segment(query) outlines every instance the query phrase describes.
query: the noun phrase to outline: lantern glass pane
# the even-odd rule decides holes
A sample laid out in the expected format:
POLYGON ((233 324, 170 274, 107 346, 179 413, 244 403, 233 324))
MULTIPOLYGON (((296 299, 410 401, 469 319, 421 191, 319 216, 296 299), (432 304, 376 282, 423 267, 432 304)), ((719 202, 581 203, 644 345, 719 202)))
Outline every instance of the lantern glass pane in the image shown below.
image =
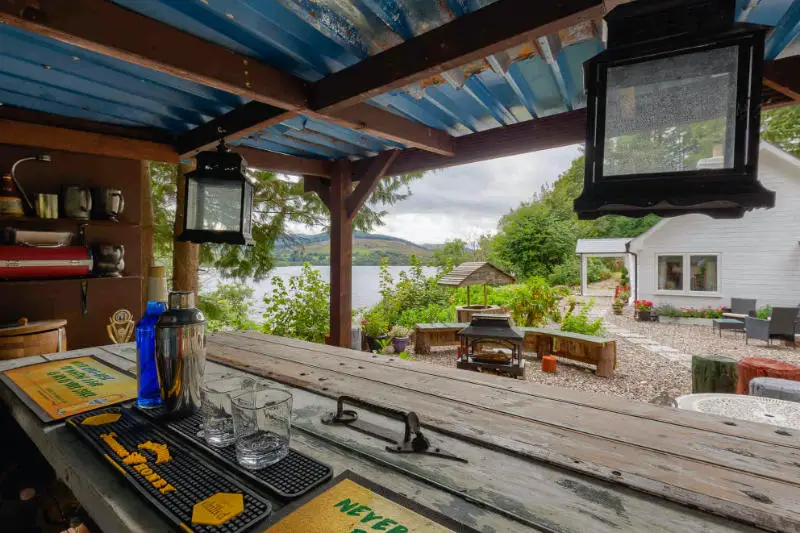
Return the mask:
POLYGON ((190 178, 188 182, 186 199, 187 203, 187 209, 186 230, 235 231, 241 231, 242 182, 236 181, 205 178, 200 179, 190 178))
POLYGON ((704 168, 733 168, 736 123, 738 46, 730 46, 608 68, 605 113, 605 140, 603 158, 603 176, 607 177, 688 171, 704 168))

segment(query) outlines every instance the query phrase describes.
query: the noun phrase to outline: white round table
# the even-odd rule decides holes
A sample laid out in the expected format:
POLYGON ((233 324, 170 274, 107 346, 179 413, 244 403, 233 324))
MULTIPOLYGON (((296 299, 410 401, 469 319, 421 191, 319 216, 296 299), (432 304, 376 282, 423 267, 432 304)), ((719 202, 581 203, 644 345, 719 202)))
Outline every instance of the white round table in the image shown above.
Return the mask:
POLYGON ((789 428, 800 429, 800 403, 770 398, 732 394, 702 393, 682 396, 676 399, 678 408, 733 418, 748 421, 762 423, 789 428))

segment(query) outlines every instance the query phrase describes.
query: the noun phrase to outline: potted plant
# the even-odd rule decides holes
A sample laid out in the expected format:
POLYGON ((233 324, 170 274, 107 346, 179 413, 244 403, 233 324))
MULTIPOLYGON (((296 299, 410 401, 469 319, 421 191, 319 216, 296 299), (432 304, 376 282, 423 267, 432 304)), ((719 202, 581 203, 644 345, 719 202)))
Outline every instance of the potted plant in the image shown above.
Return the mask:
POLYGON ((624 291, 619 294, 619 299, 623 304, 627 304, 629 300, 630 296, 630 292, 626 291, 624 291))
POLYGON ((409 342, 410 329, 400 325, 396 325, 390 330, 389 335, 396 354, 397 353, 404 352, 409 342))
POLYGON ((622 315, 625 303, 620 299, 617 299, 613 302, 612 307, 615 315, 622 315))
POLYGON ((646 300, 635 300, 634 303, 637 315, 639 321, 652 321, 651 313, 653 306, 653 302, 646 300))
POLYGON ((370 351, 375 353, 383 348, 378 340, 388 340, 387 332, 389 328, 388 322, 381 309, 376 306, 362 314, 361 324, 361 328, 370 351))

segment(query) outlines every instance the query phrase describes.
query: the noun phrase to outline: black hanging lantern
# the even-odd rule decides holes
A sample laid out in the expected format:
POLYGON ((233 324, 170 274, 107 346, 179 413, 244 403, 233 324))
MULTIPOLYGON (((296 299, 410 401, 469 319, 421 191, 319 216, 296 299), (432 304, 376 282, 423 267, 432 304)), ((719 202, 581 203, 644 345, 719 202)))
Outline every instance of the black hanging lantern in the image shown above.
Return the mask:
POLYGON ((757 171, 765 27, 734 22, 735 0, 666 0, 658 2, 637 1, 617 7, 607 15, 608 49, 584 64, 588 96, 588 123, 585 157, 585 183, 583 192, 573 205, 580 219, 594 219, 609 213, 638 217, 651 213, 666 217, 689 213, 704 213, 716 218, 740 218, 748 209, 774 206, 774 193, 765 189, 757 180, 757 171))
POLYGON ((244 245, 253 245, 251 232, 252 226, 253 184, 246 175, 246 162, 240 154, 229 151, 222 140, 216 151, 198 153, 196 169, 186 175, 186 187, 184 221, 184 229, 177 240, 198 243, 226 243, 244 245))

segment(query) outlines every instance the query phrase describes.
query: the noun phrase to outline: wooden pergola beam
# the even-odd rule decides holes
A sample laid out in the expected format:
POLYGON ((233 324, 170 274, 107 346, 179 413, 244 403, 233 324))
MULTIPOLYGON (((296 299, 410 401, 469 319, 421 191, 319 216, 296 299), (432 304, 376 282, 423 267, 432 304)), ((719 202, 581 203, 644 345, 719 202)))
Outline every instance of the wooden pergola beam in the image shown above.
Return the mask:
POLYGON ((312 85, 309 100, 312 109, 327 112, 339 110, 362 102, 377 95, 396 89, 543 36, 584 21, 602 18, 604 11, 603 0, 569 0, 541 2, 529 0, 500 0, 492 4, 458 18, 453 21, 368 58, 322 79, 312 85))
POLYGON ((352 221, 374 190, 381 178, 399 154, 399 150, 392 150, 383 152, 374 158, 366 169, 364 174, 358 179, 358 184, 355 188, 348 196, 346 200, 346 215, 352 221))
POLYGON ((800 102, 800 56, 793 56, 766 63, 764 67, 764 84, 774 90, 786 96, 795 102, 800 102))
MULTIPOLYGON (((586 134, 586 110, 582 109, 499 128, 493 129, 456 138, 455 153, 451 158, 414 149, 402 150, 391 165, 385 172, 383 176, 405 174, 443 168, 570 145, 584 143, 586 134)), ((354 162, 354 174, 356 178, 364 173, 378 156, 354 162)))
POLYGON ((178 163, 179 155, 173 146, 148 141, 37 124, 0 119, 0 144, 7 144, 42 148, 131 159, 178 163))
POLYGON ((334 162, 325 160, 305 158, 257 149, 245 146, 233 146, 232 150, 242 155, 247 162, 248 167, 294 175, 304 175, 322 177, 328 177, 332 176, 334 162))
MULTIPOLYGON (((286 111, 276 116, 278 122, 292 117, 297 112, 310 111, 307 104, 308 84, 301 79, 255 60, 104 0, 38 0, 35 4, 20 0, 0 0, 0 22, 69 44, 207 86, 212 87, 286 111)), ((443 154, 452 153, 452 138, 448 134, 365 104, 348 109, 346 113, 320 117, 339 124, 411 146, 443 154)), ((274 123, 274 109, 255 104, 246 108, 254 115, 250 122, 242 120, 242 112, 233 111, 234 122, 249 133, 274 123)), ((216 133, 216 125, 201 130, 181 140, 181 149, 187 152, 196 151, 211 143, 209 132, 216 133)))

